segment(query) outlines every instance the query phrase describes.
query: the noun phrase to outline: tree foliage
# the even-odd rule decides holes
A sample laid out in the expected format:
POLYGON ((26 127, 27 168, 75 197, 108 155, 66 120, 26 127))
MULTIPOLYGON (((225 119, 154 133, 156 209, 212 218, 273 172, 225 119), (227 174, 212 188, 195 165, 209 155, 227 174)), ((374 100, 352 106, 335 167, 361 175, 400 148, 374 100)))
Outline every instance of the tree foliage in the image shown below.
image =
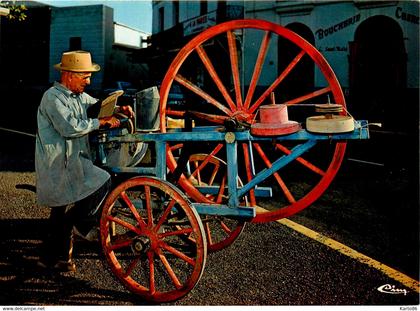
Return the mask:
POLYGON ((16 4, 16 1, 0 1, 0 6, 9 9, 9 14, 5 17, 10 20, 15 21, 21 21, 25 20, 27 16, 26 13, 27 9, 25 5, 20 4, 16 4))

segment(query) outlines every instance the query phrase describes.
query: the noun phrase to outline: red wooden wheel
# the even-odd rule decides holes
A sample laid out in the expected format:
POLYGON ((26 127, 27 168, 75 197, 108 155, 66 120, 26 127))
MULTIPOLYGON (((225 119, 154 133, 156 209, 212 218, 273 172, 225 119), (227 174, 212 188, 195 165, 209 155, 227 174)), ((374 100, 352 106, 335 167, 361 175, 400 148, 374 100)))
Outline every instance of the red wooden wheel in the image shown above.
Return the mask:
MULTIPOLYGON (((315 114, 312 105, 331 102, 345 107, 345 99, 335 74, 321 53, 300 36, 281 26, 263 20, 234 20, 214 26, 199 34, 182 48, 173 61, 163 80, 160 92, 160 115, 161 131, 166 132, 167 117, 177 118, 189 116, 194 119, 196 125, 224 125, 227 119, 250 124, 256 120, 260 105, 269 103, 270 94, 275 93, 279 103, 289 106, 289 118, 295 121, 304 122, 307 116, 315 114), (267 52, 273 43, 286 42, 295 54, 284 62, 284 68, 279 68, 279 75, 267 86, 262 86, 259 82, 263 66, 270 66, 273 61, 267 52), (308 61, 314 70, 314 74, 325 81, 322 88, 295 87, 306 73, 302 68, 308 61), (190 98, 185 106, 171 106, 167 99, 174 84, 179 84, 190 98), (242 64, 240 56, 247 52, 255 54, 255 64, 242 64), (290 88, 290 81, 295 81, 294 88, 290 88)), ((254 222, 267 222, 292 215, 310 205, 324 192, 335 176, 342 162, 346 146, 346 142, 332 143, 318 143, 311 150, 290 163, 260 185, 272 187, 277 203, 256 196, 253 189, 249 194, 251 206, 260 206, 265 209, 257 212, 254 222)), ((256 172, 268 167, 280 157, 291 153, 292 148, 302 143, 289 141, 241 143, 238 150, 239 174, 243 181, 250 181, 256 172)), ((211 203, 212 199, 200 192, 191 180, 182 175, 178 183, 194 201, 211 203)), ((213 155, 224 159, 224 144, 196 143, 197 151, 213 155)), ((177 159, 168 147, 167 160, 168 168, 173 172, 177 166, 177 159)), ((279 50, 279 60, 284 52, 279 50)))
POLYGON ((157 302, 173 301, 182 297, 192 290, 200 279, 205 266, 207 250, 204 229, 198 214, 191 206, 186 197, 178 190, 168 182, 156 178, 144 177, 136 177, 123 182, 110 193, 105 202, 100 224, 102 245, 107 260, 115 276, 131 291, 148 301, 157 302), (194 243, 186 243, 184 237, 187 234, 194 237, 194 243))

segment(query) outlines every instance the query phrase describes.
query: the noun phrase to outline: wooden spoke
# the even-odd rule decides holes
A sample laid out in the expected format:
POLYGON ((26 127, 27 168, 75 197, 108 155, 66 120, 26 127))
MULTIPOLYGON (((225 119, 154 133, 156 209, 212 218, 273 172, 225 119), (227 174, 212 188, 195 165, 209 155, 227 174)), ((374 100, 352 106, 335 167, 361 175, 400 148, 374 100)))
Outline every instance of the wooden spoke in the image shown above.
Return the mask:
POLYGON ((223 145, 224 144, 218 144, 210 154, 206 156, 206 158, 202 162, 199 167, 197 167, 193 173, 191 175, 195 176, 199 171, 203 170, 203 169, 216 154, 222 149, 223 145))
POLYGON ((122 241, 114 243, 113 244, 109 246, 110 250, 114 251, 119 249, 131 246, 132 242, 132 240, 130 239, 128 240, 122 241))
POLYGON ((253 74, 251 80, 247 95, 245 100, 244 107, 247 108, 249 107, 251 101, 256 88, 265 58, 268 48, 271 36, 271 32, 270 31, 266 31, 263 39, 261 45, 255 66, 253 74))
POLYGON ((202 120, 209 121, 210 123, 219 124, 223 125, 225 121, 230 117, 226 116, 223 116, 205 113, 202 113, 194 111, 189 111, 190 114, 202 120))
POLYGON ((111 216, 108 215, 106 218, 108 221, 117 223, 118 224, 138 234, 140 232, 138 228, 137 228, 133 225, 119 218, 111 216))
POLYGON ((218 162, 214 167, 210 176, 210 178, 208 182, 208 183, 209 186, 213 185, 215 179, 217 174, 218 174, 220 166, 220 165, 218 162))
POLYGON ((167 116, 173 117, 184 118, 186 112, 184 111, 177 110, 173 110, 170 108, 168 108, 166 112, 167 116))
POLYGON ((170 236, 183 235, 187 235, 193 232, 194 231, 190 228, 186 228, 178 230, 163 233, 159 234, 159 238, 164 238, 170 236))
POLYGON ((194 171, 192 174, 193 177, 194 175, 197 179, 200 186, 202 184, 201 175, 201 170, 198 170, 199 165, 198 162, 199 161, 194 161, 195 170, 194 171))
POLYGON ((153 227, 154 222, 153 217, 152 209, 151 198, 150 188, 149 186, 145 186, 145 192, 146 204, 146 208, 148 216, 148 221, 147 225, 149 228, 153 227))
MULTIPOLYGON (((322 170, 308 161, 302 158, 303 157, 300 157, 296 158, 296 161, 300 163, 312 171, 320 175, 320 176, 324 176, 325 175, 325 171, 322 170)), ((290 150, 284 146, 278 143, 276 144, 276 148, 280 150, 286 154, 287 155, 291 154, 291 150, 290 150)))
POLYGON ((147 255, 149 264, 149 292, 152 296, 156 291, 155 280, 155 273, 154 256, 154 252, 152 251, 148 251, 147 255))
POLYGON ((120 193, 120 196, 127 205, 131 211, 138 223, 141 229, 143 230, 146 228, 146 224, 145 222, 139 214, 135 207, 128 196, 125 191, 120 193))
POLYGON ((230 228, 223 222, 221 222, 221 226, 224 231, 228 234, 230 234, 232 232, 230 228))
POLYGON ((158 232, 158 231, 164 222, 166 221, 169 214, 172 210, 176 202, 173 198, 169 203, 167 207, 162 215, 159 220, 155 227, 152 229, 156 232, 158 232))
POLYGON ((328 85, 328 87, 326 87, 316 91, 288 101, 287 101, 282 104, 289 106, 295 105, 308 100, 327 93, 331 91, 331 89, 328 85))
POLYGON ((173 283, 177 289, 180 289, 182 286, 181 282, 180 282, 175 273, 170 265, 168 261, 164 255, 159 249, 158 251, 158 255, 166 270, 173 283))
POLYGON ((196 50, 199 56, 206 68, 208 72, 218 88, 221 93, 228 104, 232 112, 236 111, 236 107, 229 94, 219 77, 213 65, 205 51, 203 47, 201 45, 196 47, 196 50))
POLYGON ((188 256, 182 252, 167 244, 163 242, 160 243, 161 248, 162 248, 168 251, 177 257, 181 259, 189 264, 193 266, 195 265, 195 260, 188 256))
MULTIPOLYGON (((242 143, 242 144, 244 155, 245 168, 246 172, 247 180, 248 182, 252 180, 253 176, 252 167, 249 153, 248 144, 246 143, 242 143)), ((251 207, 252 206, 256 206, 256 200, 255 193, 254 189, 251 189, 249 194, 251 207)))
POLYGON ((303 49, 293 60, 279 76, 271 85, 259 98, 249 109, 249 113, 254 113, 258 108, 274 90, 288 75, 295 67, 306 53, 303 49))
MULTIPOLYGON (((290 203, 292 203, 297 202, 296 201, 288 188, 280 176, 276 171, 273 175, 277 181, 282 190, 286 197, 289 202, 290 203)), ((262 149, 259 144, 255 143, 253 145, 264 162, 269 169, 272 165, 272 164, 262 149)))
POLYGON ((242 98, 240 80, 240 78, 238 66, 238 57, 235 37, 232 31, 227 31, 227 35, 229 50, 232 74, 234 86, 236 98, 236 103, 239 111, 243 107, 242 98))
POLYGON ((223 198, 224 190, 226 183, 226 179, 227 181, 226 175, 225 175, 222 180, 221 184, 220 185, 219 191, 216 199, 216 203, 221 203, 223 198))
POLYGON ((183 148, 183 143, 180 143, 172 146, 169 146, 167 143, 167 150, 173 151, 178 150, 182 148, 183 148))
POLYGON ((232 115, 232 111, 230 110, 200 88, 180 75, 181 74, 177 74, 175 78, 174 78, 177 82, 181 84, 199 96, 206 100, 206 101, 214 106, 223 112, 228 115, 232 115))
POLYGON ((129 276, 138 263, 140 259, 140 256, 136 256, 132 261, 127 268, 127 269, 123 275, 125 277, 129 276))
POLYGON ((209 223, 206 223, 205 226, 206 235, 207 239, 207 243, 210 245, 214 244, 213 243, 213 240, 211 230, 209 223))

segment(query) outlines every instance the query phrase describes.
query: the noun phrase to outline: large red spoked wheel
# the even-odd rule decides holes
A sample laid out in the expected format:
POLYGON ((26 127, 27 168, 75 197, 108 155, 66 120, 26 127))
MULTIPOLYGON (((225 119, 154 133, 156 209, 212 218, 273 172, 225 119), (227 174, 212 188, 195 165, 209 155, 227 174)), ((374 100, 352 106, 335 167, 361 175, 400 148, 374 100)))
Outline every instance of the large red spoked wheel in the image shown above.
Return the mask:
MULTIPOLYGON (((166 132, 167 117, 176 118, 192 117, 196 126, 205 125, 225 125, 227 120, 246 125, 255 122, 261 104, 269 104, 270 94, 274 93, 278 103, 287 105, 289 109, 289 119, 304 123, 307 117, 314 114, 313 106, 317 104, 334 103, 345 107, 345 99, 335 74, 321 53, 299 35, 285 28, 267 21, 255 20, 235 20, 214 26, 199 34, 182 48, 173 61, 163 80, 160 92, 160 113, 161 131, 166 132), (182 88, 187 98, 186 105, 176 105, 171 103, 169 95, 175 86, 182 88), (276 69, 273 53, 268 53, 274 44, 278 44, 277 74, 267 84, 267 77, 261 75, 263 69, 270 73, 276 69), (307 83, 310 74, 319 81, 324 80, 324 86, 317 88, 307 83)), ((251 206, 262 206, 253 222, 266 222, 293 215, 313 203, 327 188, 335 176, 342 162, 346 146, 345 142, 318 142, 313 148, 284 167, 260 185, 272 188, 276 202, 259 196, 258 191, 251 190, 249 194, 251 206)), ((293 148, 303 142, 273 140, 268 142, 241 142, 238 149, 239 175, 243 181, 252 180, 254 174, 270 166, 276 160, 291 153, 293 148)), ((194 201, 211 203, 213 201, 201 193, 188 177, 182 175, 178 183, 194 201)), ((224 159, 225 149, 223 144, 203 143, 195 144, 196 152, 208 153, 224 159)), ((167 163, 170 170, 174 171, 177 166, 177 158, 168 147, 167 163)), ((344 108, 342 114, 347 113, 344 108)))
POLYGON ((164 302, 173 301, 182 297, 192 290, 200 279, 204 270, 207 252, 207 245, 203 226, 197 212, 193 209, 185 196, 173 186, 165 181, 149 177, 135 177, 122 183, 111 192, 105 201, 100 225, 103 250, 113 273, 128 289, 148 301, 155 302, 164 302), (194 237, 194 243, 185 241, 185 234, 194 237))

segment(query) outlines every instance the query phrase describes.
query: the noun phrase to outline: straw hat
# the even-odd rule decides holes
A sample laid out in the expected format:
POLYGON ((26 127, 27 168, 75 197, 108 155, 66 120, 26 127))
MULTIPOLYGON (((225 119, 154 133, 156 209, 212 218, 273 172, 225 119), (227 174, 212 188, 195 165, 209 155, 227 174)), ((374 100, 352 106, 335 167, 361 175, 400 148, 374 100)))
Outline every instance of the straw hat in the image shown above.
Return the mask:
POLYGON ((64 52, 62 55, 61 63, 54 65, 54 68, 58 70, 76 72, 96 72, 100 70, 100 65, 93 63, 92 64, 91 55, 88 51, 82 51, 77 51, 64 52))

